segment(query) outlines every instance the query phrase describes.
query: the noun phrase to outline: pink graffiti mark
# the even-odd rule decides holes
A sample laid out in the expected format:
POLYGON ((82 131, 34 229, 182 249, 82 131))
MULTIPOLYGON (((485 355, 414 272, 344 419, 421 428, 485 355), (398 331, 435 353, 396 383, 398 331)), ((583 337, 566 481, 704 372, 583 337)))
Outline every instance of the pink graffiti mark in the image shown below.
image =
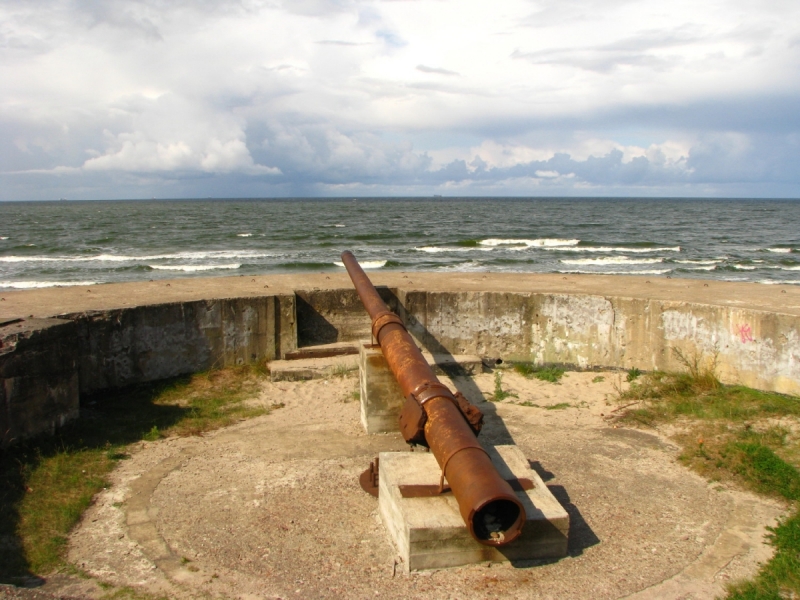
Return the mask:
POLYGON ((738 325, 737 330, 738 334, 742 343, 746 343, 755 341, 755 340, 752 334, 752 330, 749 324, 738 325))

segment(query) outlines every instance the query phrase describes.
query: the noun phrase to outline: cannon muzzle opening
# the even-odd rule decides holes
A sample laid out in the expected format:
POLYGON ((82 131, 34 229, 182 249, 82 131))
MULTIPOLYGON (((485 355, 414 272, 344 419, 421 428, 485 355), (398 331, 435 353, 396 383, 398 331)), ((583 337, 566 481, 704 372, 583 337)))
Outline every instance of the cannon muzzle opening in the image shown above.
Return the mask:
POLYGON ((475 539, 487 545, 502 545, 516 539, 521 533, 521 526, 525 516, 524 511, 517 500, 499 499, 487 503, 472 516, 472 534, 475 539))

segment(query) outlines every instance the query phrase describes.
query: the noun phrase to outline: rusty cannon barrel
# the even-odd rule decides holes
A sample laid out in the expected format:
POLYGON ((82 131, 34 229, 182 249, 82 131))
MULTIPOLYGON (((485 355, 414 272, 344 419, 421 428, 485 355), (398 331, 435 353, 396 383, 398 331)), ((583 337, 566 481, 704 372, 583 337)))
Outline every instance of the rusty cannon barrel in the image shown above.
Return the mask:
POLYGON ((408 443, 429 446, 442 471, 441 490, 446 479, 458 503, 460 512, 471 535, 480 543, 499 547, 519 537, 526 518, 524 508, 509 483, 500 476, 476 437, 482 418, 480 411, 459 394, 454 395, 435 375, 398 316, 390 311, 352 253, 346 250, 341 257, 360 298, 372 320, 372 334, 380 345, 388 365, 398 382, 406 399, 400 417, 401 432, 408 443))

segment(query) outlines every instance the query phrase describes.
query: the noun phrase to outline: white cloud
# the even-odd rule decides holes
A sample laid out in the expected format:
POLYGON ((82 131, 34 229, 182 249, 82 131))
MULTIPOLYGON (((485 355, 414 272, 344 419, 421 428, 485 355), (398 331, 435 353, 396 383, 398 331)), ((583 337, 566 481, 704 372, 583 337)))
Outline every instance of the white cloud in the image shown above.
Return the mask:
POLYGON ((35 180, 15 188, 19 173, 71 173, 75 184, 100 196, 114 174, 152 173, 152 181, 171 185, 171 173, 196 174, 198 190, 207 188, 208 176, 252 178, 264 193, 332 189, 325 186, 360 186, 372 190, 418 189, 425 193, 443 182, 463 188, 519 190, 544 186, 614 185, 684 190, 705 180, 738 182, 743 172, 765 181, 800 182, 797 166, 797 98, 800 88, 800 4, 789 2, 758 4, 737 0, 706 4, 688 1, 510 0, 494 6, 475 0, 422 0, 402 2, 371 0, 213 0, 164 2, 160 0, 42 0, 36 3, 13 0, 0 4, 0 170, 17 178, 4 181, 3 197, 35 196, 35 180), (593 169, 601 163, 610 168, 606 175, 593 169), (549 179, 535 172, 563 174, 549 179))

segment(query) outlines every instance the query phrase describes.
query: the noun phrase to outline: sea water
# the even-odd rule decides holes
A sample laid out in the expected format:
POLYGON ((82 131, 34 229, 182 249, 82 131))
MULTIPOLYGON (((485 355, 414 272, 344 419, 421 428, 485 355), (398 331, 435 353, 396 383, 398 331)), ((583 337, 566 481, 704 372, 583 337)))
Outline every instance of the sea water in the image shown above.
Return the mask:
POLYGON ((684 277, 787 284, 800 284, 800 200, 691 199, 457 198, 417 199, 358 198, 336 199, 0 202, 0 289, 18 289, 185 277, 244 275, 309 271, 326 272, 343 270, 339 256, 344 249, 352 250, 365 268, 391 270, 582 273, 684 277))

